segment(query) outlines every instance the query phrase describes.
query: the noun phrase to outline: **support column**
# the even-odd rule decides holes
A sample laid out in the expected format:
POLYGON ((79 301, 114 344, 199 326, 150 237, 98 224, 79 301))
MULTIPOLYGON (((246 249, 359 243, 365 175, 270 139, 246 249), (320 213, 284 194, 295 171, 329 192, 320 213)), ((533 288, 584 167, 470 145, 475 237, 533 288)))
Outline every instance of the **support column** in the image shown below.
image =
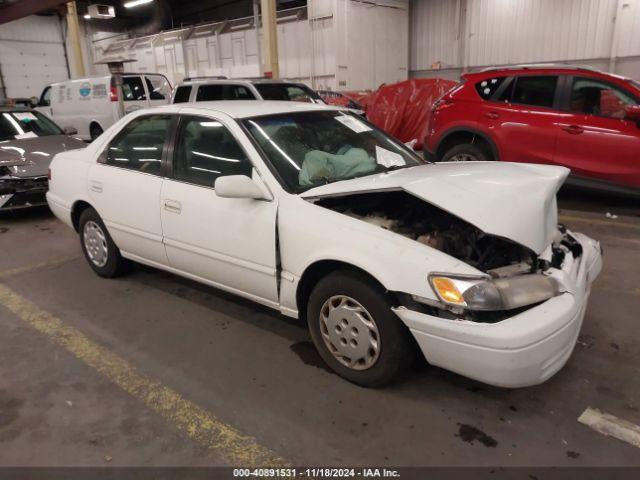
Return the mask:
POLYGON ((77 78, 81 78, 85 76, 85 71, 81 45, 80 33, 76 5, 75 1, 72 1, 67 4, 67 26, 68 38, 71 45, 75 75, 77 78))
POLYGON ((262 18, 263 37, 262 60, 263 64, 262 69, 264 75, 275 79, 279 79, 278 51, 277 38, 276 11, 276 0, 261 0, 262 18))
POLYGON ((260 0, 253 0, 253 9, 254 25, 254 29, 256 37, 256 41, 258 61, 259 74, 261 77, 264 73, 263 74, 262 53, 261 55, 262 46, 260 40, 260 16, 259 12, 260 4, 260 0))

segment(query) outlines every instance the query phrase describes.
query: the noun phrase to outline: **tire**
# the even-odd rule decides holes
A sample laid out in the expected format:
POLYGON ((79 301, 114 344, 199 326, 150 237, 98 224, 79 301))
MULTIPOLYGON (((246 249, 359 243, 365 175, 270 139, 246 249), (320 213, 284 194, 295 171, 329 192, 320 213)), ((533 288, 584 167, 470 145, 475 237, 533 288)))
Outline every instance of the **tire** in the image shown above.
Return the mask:
POLYGON ((91 141, 93 141, 100 136, 103 132, 103 130, 101 126, 97 124, 92 124, 90 127, 90 135, 91 141))
POLYGON ((121 275, 127 271, 131 263, 122 257, 119 250, 113 241, 103 222, 97 212, 92 208, 88 208, 82 212, 79 222, 79 236, 82 250, 87 261, 91 267, 99 276, 107 278, 113 278, 121 275))
POLYGON ((331 273, 319 281, 313 289, 309 297, 307 307, 307 322, 313 342, 323 359, 331 369, 344 378, 363 387, 380 387, 390 382, 412 362, 414 350, 409 331, 397 316, 391 310, 385 291, 378 285, 363 274, 345 270, 331 273), (371 341, 377 337, 377 351, 371 341), (351 359, 341 354, 353 352, 351 359))
POLYGON ((459 144, 449 149, 443 156, 440 161, 443 162, 470 161, 490 161, 491 159, 488 154, 475 144, 459 144))

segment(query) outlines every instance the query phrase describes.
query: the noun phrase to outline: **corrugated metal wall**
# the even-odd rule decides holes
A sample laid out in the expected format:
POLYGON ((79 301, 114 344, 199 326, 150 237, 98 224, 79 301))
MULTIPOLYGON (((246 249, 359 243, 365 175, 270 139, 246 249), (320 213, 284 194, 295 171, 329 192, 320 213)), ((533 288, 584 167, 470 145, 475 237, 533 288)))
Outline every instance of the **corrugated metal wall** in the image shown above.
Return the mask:
MULTIPOLYGON (((280 73, 282 78, 306 82, 314 88, 339 90, 375 88, 381 84, 406 79, 408 74, 408 22, 409 0, 309 0, 306 17, 280 21, 277 26, 280 73)), ((221 23, 208 25, 209 32, 188 29, 167 32, 137 40, 106 41, 94 42, 94 58, 99 59, 107 56, 122 55, 138 60, 126 68, 141 71, 153 71, 165 74, 173 85, 187 76, 223 75, 233 78, 260 76, 258 45, 259 41, 249 19, 238 19, 237 29, 231 31, 221 23)))
POLYGON ((457 72, 462 68, 507 64, 574 61, 608 69, 610 57, 615 58, 611 65, 615 71, 636 77, 640 76, 640 62, 633 62, 633 57, 640 57, 640 0, 413 0, 411 17, 410 68, 415 76, 440 68, 457 72))
POLYGON ((68 75, 63 39, 62 26, 57 16, 32 16, 4 24, 0 26, 0 67, 5 91, 0 93, 8 97, 23 97, 38 96, 46 84, 67 79, 68 75))

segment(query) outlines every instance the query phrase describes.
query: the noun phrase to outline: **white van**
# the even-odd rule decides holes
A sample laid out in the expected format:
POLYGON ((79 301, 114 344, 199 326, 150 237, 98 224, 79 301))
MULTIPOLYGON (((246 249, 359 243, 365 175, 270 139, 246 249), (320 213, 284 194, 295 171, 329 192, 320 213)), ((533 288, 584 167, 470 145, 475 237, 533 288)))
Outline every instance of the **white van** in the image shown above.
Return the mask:
MULTIPOLYGON (((36 110, 45 114, 61 126, 77 128, 78 136, 86 140, 93 140, 119 119, 116 86, 112 75, 70 80, 52 84, 44 88, 37 105, 36 110)), ((171 86, 165 75, 144 73, 124 73, 123 78, 123 95, 126 114, 139 109, 154 106, 168 104, 171 98, 171 86)))

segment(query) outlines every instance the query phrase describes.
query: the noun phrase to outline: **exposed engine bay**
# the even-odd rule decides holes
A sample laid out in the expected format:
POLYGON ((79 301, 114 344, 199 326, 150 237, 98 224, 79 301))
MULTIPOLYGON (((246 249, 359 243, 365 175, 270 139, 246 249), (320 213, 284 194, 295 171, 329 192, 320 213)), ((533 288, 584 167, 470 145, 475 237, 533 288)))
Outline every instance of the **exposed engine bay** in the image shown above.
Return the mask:
POLYGON ((314 203, 324 207, 381 227, 407 237, 441 251, 495 277, 504 277, 536 271, 538 267, 537 255, 529 249, 509 240, 486 234, 476 227, 453 215, 404 191, 384 191, 333 197, 320 198, 314 203))

